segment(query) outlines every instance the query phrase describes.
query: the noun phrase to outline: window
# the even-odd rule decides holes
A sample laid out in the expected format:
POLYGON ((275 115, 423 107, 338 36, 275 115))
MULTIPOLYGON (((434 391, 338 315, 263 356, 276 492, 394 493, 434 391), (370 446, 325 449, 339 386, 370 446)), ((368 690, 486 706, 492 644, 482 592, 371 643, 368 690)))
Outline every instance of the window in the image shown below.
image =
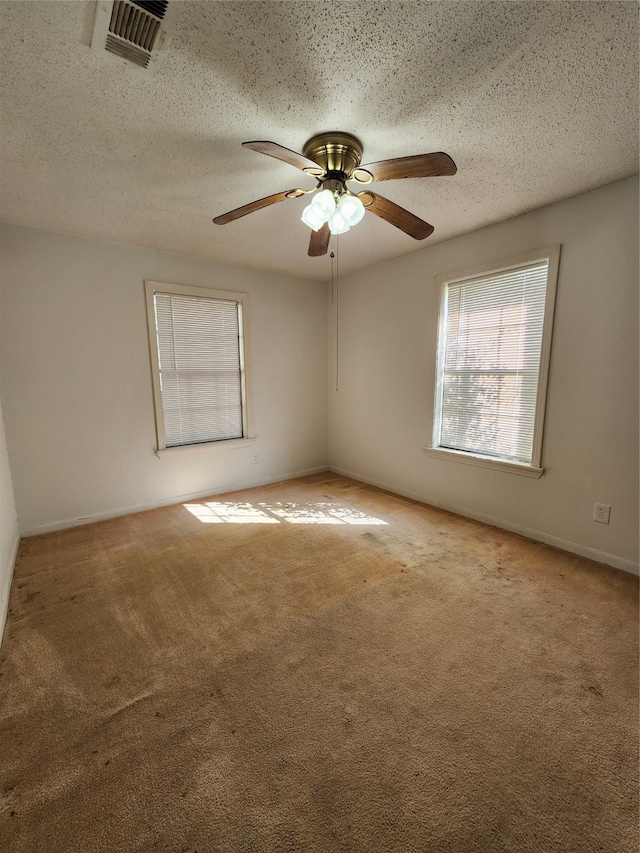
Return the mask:
POLYGON ((463 461, 500 468, 539 477, 544 472, 540 467, 543 423, 559 253, 559 246, 499 264, 499 268, 438 277, 442 287, 438 343, 435 410, 432 451, 463 461))
POLYGON ((156 416, 158 451, 246 439, 249 435, 248 399, 245 361, 245 330, 247 294, 218 291, 145 281, 156 416))

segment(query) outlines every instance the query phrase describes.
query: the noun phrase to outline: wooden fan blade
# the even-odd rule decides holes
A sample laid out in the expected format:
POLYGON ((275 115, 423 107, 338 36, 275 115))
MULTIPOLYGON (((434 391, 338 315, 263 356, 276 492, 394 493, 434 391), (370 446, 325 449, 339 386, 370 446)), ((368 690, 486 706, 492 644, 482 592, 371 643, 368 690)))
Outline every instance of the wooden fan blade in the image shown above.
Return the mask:
POLYGON ((313 170, 313 173, 319 176, 324 174, 324 170, 316 163, 303 155, 270 141, 249 141, 241 143, 243 146, 275 158, 287 163, 301 170, 313 170))
POLYGON ((214 223, 220 225, 226 224, 255 211, 290 198, 296 197, 301 192, 295 189, 275 194, 255 201, 221 215, 213 219, 214 223))
POLYGON ((373 198, 373 202, 365 208, 417 240, 424 239, 434 232, 434 227, 393 202, 376 194, 370 193, 373 198))
POLYGON ((312 231, 310 239, 308 254, 309 256, 314 257, 325 255, 327 252, 331 234, 328 223, 326 223, 317 231, 312 231))
POLYGON ((378 181, 409 178, 428 177, 454 175, 457 171, 456 165, 450 156, 443 152, 434 152, 426 154, 405 157, 380 161, 362 166, 353 171, 355 175, 361 169, 371 174, 374 181, 378 181))

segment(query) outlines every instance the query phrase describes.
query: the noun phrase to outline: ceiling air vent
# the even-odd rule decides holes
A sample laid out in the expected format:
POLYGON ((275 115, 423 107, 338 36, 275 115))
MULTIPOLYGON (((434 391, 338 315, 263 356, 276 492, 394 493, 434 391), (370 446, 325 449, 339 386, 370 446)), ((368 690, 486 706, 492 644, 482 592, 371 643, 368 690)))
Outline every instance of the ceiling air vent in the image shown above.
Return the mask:
POLYGON ((172 4, 171 9, 167 0, 98 0, 96 7, 91 47, 100 54, 106 51, 149 71, 155 71, 161 51, 168 41, 168 28, 173 22, 178 4, 172 4))

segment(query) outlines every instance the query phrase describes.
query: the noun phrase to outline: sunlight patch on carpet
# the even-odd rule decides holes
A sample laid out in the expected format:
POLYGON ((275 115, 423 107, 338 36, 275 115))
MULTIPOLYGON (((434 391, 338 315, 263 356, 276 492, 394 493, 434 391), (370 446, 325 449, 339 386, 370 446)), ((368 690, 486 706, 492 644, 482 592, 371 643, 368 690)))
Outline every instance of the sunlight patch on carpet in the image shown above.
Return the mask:
POLYGON ((330 502, 323 502, 308 504, 286 503, 279 502, 273 503, 260 502, 255 504, 249 502, 215 501, 207 501, 198 503, 187 503, 182 506, 203 523, 237 523, 274 524, 284 522, 295 524, 339 524, 362 525, 387 525, 386 521, 370 515, 363 511, 330 502))

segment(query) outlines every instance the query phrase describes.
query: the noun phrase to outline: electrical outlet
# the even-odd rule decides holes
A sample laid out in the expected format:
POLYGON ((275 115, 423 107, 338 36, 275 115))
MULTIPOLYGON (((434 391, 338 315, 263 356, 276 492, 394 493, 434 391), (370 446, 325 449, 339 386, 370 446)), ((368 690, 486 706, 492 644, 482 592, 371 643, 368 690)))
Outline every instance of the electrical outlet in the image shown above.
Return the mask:
POLYGON ((594 511, 593 520, 605 524, 609 524, 610 512, 611 508, 610 505, 607 505, 596 503, 594 507, 594 511))
POLYGON ((259 461, 259 457, 257 452, 253 452, 252 457, 252 464, 258 464, 259 461))

